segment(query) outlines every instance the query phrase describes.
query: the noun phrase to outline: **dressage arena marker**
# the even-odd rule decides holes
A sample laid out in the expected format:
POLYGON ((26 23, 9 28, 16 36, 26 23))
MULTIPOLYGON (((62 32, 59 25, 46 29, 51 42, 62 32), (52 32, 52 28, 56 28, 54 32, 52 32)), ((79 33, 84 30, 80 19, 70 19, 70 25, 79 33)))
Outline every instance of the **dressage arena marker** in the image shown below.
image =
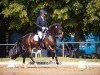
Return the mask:
POLYGON ((16 62, 15 60, 10 60, 8 63, 8 67, 13 67, 11 68, 17 67, 16 62))
POLYGON ((78 68, 80 68, 84 69, 88 67, 87 64, 87 62, 85 61, 79 61, 78 68))
MULTIPOLYGON (((67 68, 69 66, 75 67, 81 69, 81 68, 84 69, 91 67, 100 67, 100 62, 91 62, 82 61, 78 62, 60 62, 60 67, 65 68, 67 68)), ((54 61, 52 62, 35 62, 38 64, 36 65, 32 62, 26 62, 25 64, 27 68, 31 67, 32 68, 38 67, 39 69, 39 67, 44 68, 44 67, 48 68, 52 68, 57 67, 56 62, 54 61)), ((23 67, 23 63, 21 62, 19 62, 13 61, 12 60, 8 62, 0 62, 0 68, 1 66, 5 67, 5 66, 9 68, 20 67, 18 68, 23 67)))

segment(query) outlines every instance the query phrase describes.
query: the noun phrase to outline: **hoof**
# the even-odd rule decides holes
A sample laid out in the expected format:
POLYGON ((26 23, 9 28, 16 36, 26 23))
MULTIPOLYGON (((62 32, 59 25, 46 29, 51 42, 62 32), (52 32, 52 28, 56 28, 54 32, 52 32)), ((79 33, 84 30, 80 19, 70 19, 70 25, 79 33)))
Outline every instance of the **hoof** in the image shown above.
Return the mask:
POLYGON ((51 58, 49 62, 53 62, 51 58))
POLYGON ((9 60, 8 67, 9 68, 13 68, 18 67, 16 65, 16 61, 15 60, 11 60, 10 62, 9 60))
POLYGON ((27 65, 25 64, 22 65, 24 66, 22 67, 27 68, 27 65))
POLYGON ((34 63, 35 67, 37 68, 38 67, 37 63, 34 63))
POLYGON ((62 66, 58 64, 57 67, 58 68, 60 68, 62 66))
POLYGON ((87 67, 87 62, 85 61, 79 61, 78 68, 86 69, 88 66, 87 67))

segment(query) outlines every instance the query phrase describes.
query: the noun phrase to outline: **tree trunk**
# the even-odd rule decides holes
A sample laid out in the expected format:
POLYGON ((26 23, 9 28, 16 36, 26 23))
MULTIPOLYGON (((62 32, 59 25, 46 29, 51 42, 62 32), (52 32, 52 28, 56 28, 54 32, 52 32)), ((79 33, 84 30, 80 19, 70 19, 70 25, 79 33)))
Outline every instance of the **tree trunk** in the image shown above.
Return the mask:
MULTIPOLYGON (((82 30, 82 26, 79 24, 78 24, 75 29, 75 42, 79 42, 81 38, 82 30)), ((75 52, 76 54, 77 59, 79 56, 79 43, 75 43, 77 44, 74 44, 74 48, 75 48, 78 50, 75 52)))

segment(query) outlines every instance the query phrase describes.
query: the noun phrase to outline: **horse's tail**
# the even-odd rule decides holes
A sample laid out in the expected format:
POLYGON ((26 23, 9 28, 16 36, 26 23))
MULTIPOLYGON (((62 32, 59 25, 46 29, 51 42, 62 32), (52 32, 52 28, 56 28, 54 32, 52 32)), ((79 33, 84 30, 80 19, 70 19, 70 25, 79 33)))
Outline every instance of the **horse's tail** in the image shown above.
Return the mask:
POLYGON ((26 50, 24 47, 23 42, 22 44, 23 37, 21 38, 17 41, 17 47, 19 51, 23 58, 24 54, 25 56, 26 50))
POLYGON ((9 58, 14 59, 15 59, 20 55, 22 50, 21 49, 21 44, 22 38, 20 39, 16 42, 16 45, 12 48, 10 49, 9 54, 9 58))
POLYGON ((21 53, 22 51, 22 37, 16 42, 17 45, 17 47, 21 53))
POLYGON ((22 36, 16 43, 17 45, 21 44, 22 40, 22 36))

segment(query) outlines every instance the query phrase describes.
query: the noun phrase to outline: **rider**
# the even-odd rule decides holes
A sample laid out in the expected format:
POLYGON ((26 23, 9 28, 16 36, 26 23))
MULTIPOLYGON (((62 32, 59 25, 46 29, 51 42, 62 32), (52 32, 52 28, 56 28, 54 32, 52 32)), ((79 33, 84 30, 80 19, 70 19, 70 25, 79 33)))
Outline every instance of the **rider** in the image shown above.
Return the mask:
POLYGON ((36 21, 37 31, 39 37, 40 47, 44 48, 42 47, 45 47, 43 45, 43 41, 42 43, 43 39, 43 33, 47 28, 48 30, 47 26, 47 22, 45 17, 47 14, 47 12, 45 10, 41 9, 40 12, 40 14, 36 21))

